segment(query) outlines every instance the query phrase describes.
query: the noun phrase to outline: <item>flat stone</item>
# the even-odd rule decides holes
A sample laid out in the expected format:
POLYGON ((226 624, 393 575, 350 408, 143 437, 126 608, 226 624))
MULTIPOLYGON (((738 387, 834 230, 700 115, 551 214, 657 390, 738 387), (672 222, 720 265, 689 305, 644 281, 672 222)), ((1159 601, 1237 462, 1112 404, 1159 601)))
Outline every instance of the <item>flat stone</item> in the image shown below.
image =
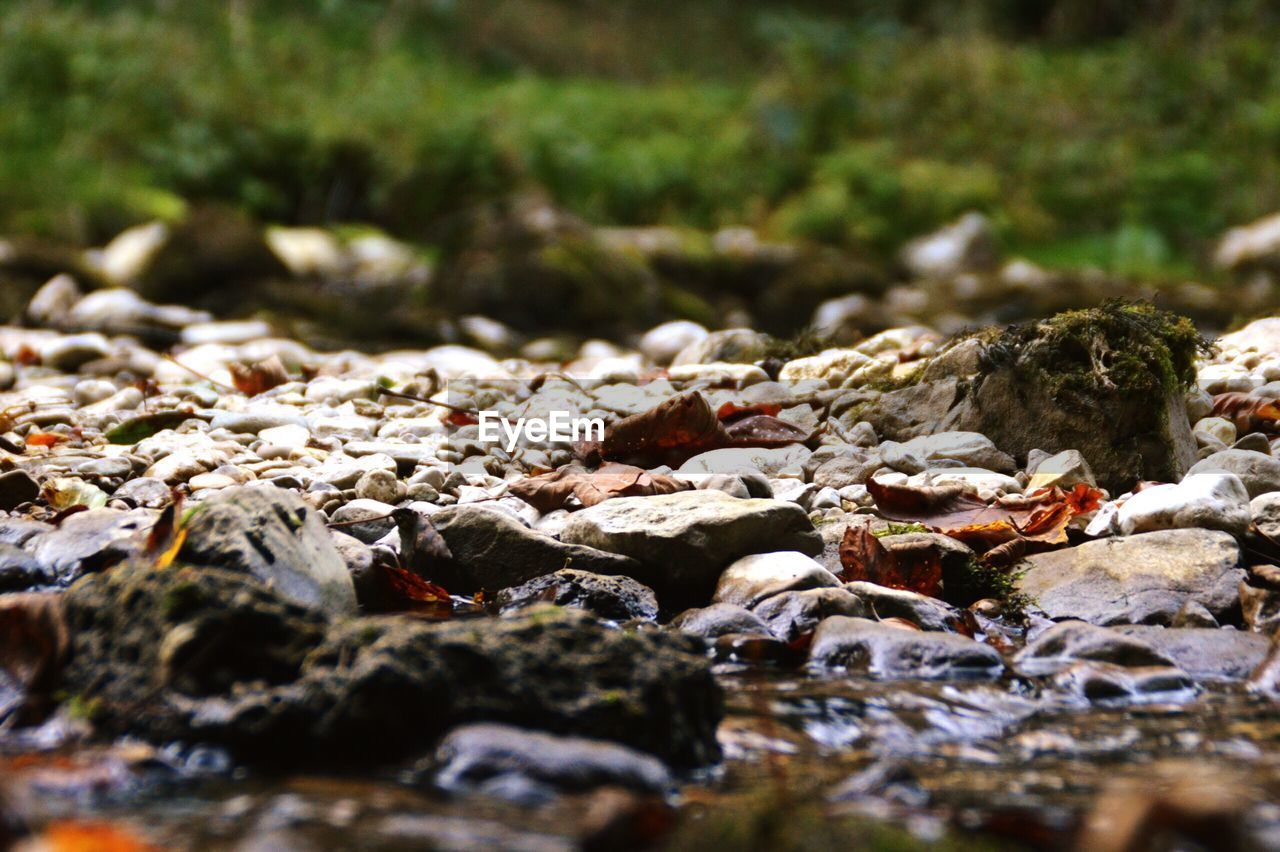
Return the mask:
POLYGON ((1063 670, 1080 661, 1100 662, 1129 667, 1158 666, 1174 666, 1174 660, 1141 639, 1129 636, 1117 629, 1105 628, 1079 621, 1068 621, 1056 625, 1043 633, 1014 656, 1014 663, 1020 671, 1032 675, 1043 675, 1063 670))
POLYGON ((796 551, 785 551, 745 556, 728 566, 720 576, 712 599, 713 603, 728 603, 751 609, 767 598, 782 592, 825 587, 836 588, 842 583, 837 577, 812 558, 796 551))
POLYGON ((1029 568, 1018 580, 1019 591, 1032 597, 1051 619, 1073 618, 1101 625, 1133 623, 1169 624, 1188 599, 1198 602, 1222 623, 1238 606, 1238 585, 1246 574, 1238 565, 1241 551, 1232 537, 1224 532, 1200 530, 1171 530, 1102 540, 1028 557, 1029 568))
POLYGON ((843 588, 860 598, 876 618, 901 618, 914 624, 924 631, 939 632, 954 632, 962 622, 960 610, 938 599, 901 589, 893 589, 869 582, 859 581, 844 584, 843 588))
POLYGON ((1120 633, 1143 642, 1174 662, 1177 666, 1197 680, 1215 681, 1244 679, 1264 660, 1271 645, 1270 637, 1238 630, 1215 628, 1168 628, 1146 625, 1133 625, 1114 628, 1120 633))
POLYGON ((518 586, 501 590, 494 599, 500 610, 516 609, 542 602, 587 610, 602 618, 620 622, 635 619, 652 621, 658 617, 658 601, 653 591, 630 577, 601 575, 575 569, 566 568, 544 576, 534 578, 518 586))
POLYGON ((1012 457, 998 449, 990 439, 978 432, 948 431, 914 438, 903 443, 901 448, 906 452, 921 458, 926 462, 950 459, 958 461, 969 467, 985 469, 1001 473, 1013 473, 1017 468, 1012 457))
POLYGON ((1219 472, 1235 474, 1243 483, 1251 499, 1263 494, 1280 491, 1280 459, 1269 454, 1245 449, 1226 449, 1214 453, 1198 462, 1190 468, 1184 480, 1200 474, 1219 472))
POLYGON ((396 509, 393 505, 370 499, 358 498, 343 505, 332 513, 332 521, 344 532, 367 544, 371 544, 390 532, 396 526, 391 514, 396 509))
POLYGON ((1056 674, 1052 680, 1054 688, 1090 703, 1110 703, 1155 700, 1166 702, 1181 698, 1190 699, 1196 694, 1195 683, 1187 673, 1173 666, 1128 667, 1102 662, 1078 662, 1056 674))
POLYGON ((1189 474, 1178 484, 1165 484, 1146 488, 1126 500, 1120 508, 1117 520, 1121 532, 1127 534, 1173 529, 1196 528, 1210 530, 1221 530, 1240 537, 1247 531, 1249 523, 1249 496, 1241 480, 1232 473, 1201 472, 1189 474))
POLYGON ((709 639, 713 639, 727 635, 743 635, 772 636, 771 632, 767 625, 753 612, 738 605, 725 603, 714 603, 706 607, 687 609, 672 620, 669 626, 682 632, 709 639))
POLYGON ((957 634, 935 633, 888 625, 861 618, 834 616, 821 622, 814 634, 810 655, 810 665, 826 668, 839 668, 884 679, 990 679, 998 676, 1004 668, 1000 655, 991 647, 957 634))
POLYGON ((754 612, 778 639, 790 643, 811 632, 825 619, 834 616, 870 617, 869 608, 859 597, 842 588, 815 588, 799 591, 786 591, 767 597, 755 607, 754 612))
POLYGON ((822 552, 822 539, 803 510, 798 505, 767 499, 737 499, 716 491, 694 491, 649 497, 628 497, 609 500, 574 514, 562 531, 561 540, 629 556, 639 562, 645 574, 636 578, 655 589, 664 604, 695 604, 708 602, 723 569, 741 557, 756 553, 792 550, 811 556, 822 552))

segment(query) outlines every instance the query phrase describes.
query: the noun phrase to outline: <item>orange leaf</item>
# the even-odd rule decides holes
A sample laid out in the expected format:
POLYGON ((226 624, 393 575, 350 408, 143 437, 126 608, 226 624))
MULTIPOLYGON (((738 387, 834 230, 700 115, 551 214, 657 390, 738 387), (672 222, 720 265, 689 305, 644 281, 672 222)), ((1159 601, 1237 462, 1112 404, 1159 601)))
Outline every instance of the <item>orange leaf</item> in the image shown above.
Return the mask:
POLYGON ((42 432, 33 432, 24 439, 27 446, 32 446, 51 447, 59 443, 67 440, 67 436, 54 433, 42 432))
POLYGON ((942 580, 940 553, 932 545, 900 550, 889 550, 871 531, 868 525, 851 526, 847 528, 839 549, 842 571, 839 577, 847 582, 865 581, 892 588, 903 589, 936 597, 942 580))
POLYGON ((256 396, 287 382, 289 378, 286 370, 278 355, 273 355, 252 365, 234 363, 228 366, 236 389, 248 396, 256 396))
POLYGON ((43 847, 53 852, 146 852, 157 848, 147 843, 120 826, 105 822, 66 820, 49 824, 42 833, 43 847))

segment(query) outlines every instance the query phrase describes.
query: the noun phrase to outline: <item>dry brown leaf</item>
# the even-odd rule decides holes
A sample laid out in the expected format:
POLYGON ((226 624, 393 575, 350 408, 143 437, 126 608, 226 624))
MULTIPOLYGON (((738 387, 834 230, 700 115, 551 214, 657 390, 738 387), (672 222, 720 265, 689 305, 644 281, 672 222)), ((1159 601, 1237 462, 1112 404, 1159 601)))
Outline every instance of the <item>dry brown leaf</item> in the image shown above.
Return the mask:
POLYGON ((250 397, 263 393, 289 381, 288 373, 278 355, 271 356, 250 366, 234 362, 228 366, 236 389, 250 397))
POLYGON ((938 596, 942 579, 941 554, 931 545, 891 551, 872 533, 868 525, 847 527, 839 549, 839 554, 842 570, 839 577, 846 582, 865 581, 892 588, 903 589, 931 596, 938 596))
POLYGON ((589 507, 615 497, 667 494, 692 489, 692 484, 669 476, 651 473, 642 468, 614 462, 606 462, 593 472, 567 466, 556 471, 520 480, 509 485, 509 491, 543 513, 565 508, 570 497, 576 497, 583 507, 589 507))
POLYGON ((1252 432, 1280 432, 1280 405, 1274 400, 1255 397, 1246 393, 1230 392, 1214 396, 1213 401, 1212 416, 1228 419, 1235 425, 1238 434, 1242 435, 1252 432))

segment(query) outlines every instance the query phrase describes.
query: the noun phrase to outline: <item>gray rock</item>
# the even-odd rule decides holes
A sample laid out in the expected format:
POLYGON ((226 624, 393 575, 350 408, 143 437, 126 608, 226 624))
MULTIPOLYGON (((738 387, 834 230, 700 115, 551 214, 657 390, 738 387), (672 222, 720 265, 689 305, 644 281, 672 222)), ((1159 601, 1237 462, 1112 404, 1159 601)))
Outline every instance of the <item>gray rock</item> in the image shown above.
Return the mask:
POLYGON ((1026 490, 1031 493, 1041 488, 1058 487, 1068 490, 1078 484, 1083 484, 1093 487, 1097 484, 1093 473, 1083 455, 1075 450, 1066 450, 1042 459, 1033 467, 1028 460, 1027 472, 1030 477, 1026 490))
POLYGON ((895 617, 909 621, 925 631, 946 632, 955 632, 958 624, 962 623, 960 610, 940 600, 906 590, 894 589, 868 582, 859 581, 845 584, 843 588, 859 597, 869 608, 874 617, 881 619, 895 617))
POLYGON ((851 484, 864 484, 873 472, 881 466, 880 457, 868 451, 857 456, 851 455, 841 455, 823 462, 813 471, 812 482, 820 488, 829 487, 839 489, 851 484))
POLYGON ((465 725, 452 731, 442 741, 435 754, 435 785, 448 792, 488 794, 532 804, 550 800, 559 791, 584 791, 607 785, 656 794, 664 793, 673 785, 673 778, 664 764, 654 757, 615 743, 572 736, 561 736, 493 723, 465 725))
POLYGON ((1271 644, 1268 637, 1231 629, 1207 628, 1165 628, 1147 625, 1117 626, 1116 631, 1144 643, 1171 660, 1180 668, 1197 680, 1239 680, 1247 677, 1264 659, 1271 644))
POLYGON ((603 575, 621 575, 638 578, 643 572, 637 562, 627 557, 581 545, 561 542, 543 533, 529 529, 507 513, 476 504, 447 507, 431 515, 431 521, 448 546, 453 558, 439 566, 436 576, 432 578, 454 593, 468 594, 481 590, 495 591, 512 587, 566 568, 603 575))
POLYGON ((992 441, 984 435, 974 432, 948 431, 917 437, 905 442, 901 447, 904 452, 922 458, 926 464, 941 460, 956 460, 969 467, 980 468, 1003 473, 1012 473, 1017 469, 1012 457, 996 448, 992 441))
POLYGON ((832 616, 868 617, 871 613, 865 603, 855 595, 842 588, 814 588, 801 591, 787 591, 768 597, 755 607, 754 613, 778 639, 789 643, 814 630, 825 619, 832 616))
POLYGON ((1080 661, 1102 662, 1124 667, 1175 666, 1173 659, 1140 639, 1129 636, 1119 630, 1100 627, 1080 621, 1068 621, 1056 625, 1040 635, 1014 656, 1013 661, 1018 670, 1031 675, 1043 675, 1063 670, 1080 661))
POLYGON ((1171 530, 1097 541, 1029 557, 1029 568, 1018 580, 1019 591, 1032 597, 1051 619, 1074 618, 1102 625, 1133 623, 1168 624, 1188 600, 1199 602, 1220 622, 1230 621, 1239 606, 1238 587, 1245 573, 1238 567, 1240 552, 1235 540, 1227 533, 1201 530, 1171 530))
POLYGON ((34 500, 39 496, 40 486, 25 470, 17 469, 0 474, 0 511, 12 511, 20 505, 34 500))
POLYGON ((731 363, 753 363, 764 357, 772 340, 769 335, 749 329, 739 328, 713 332, 701 339, 688 345, 677 354, 672 362, 673 366, 692 364, 731 363))
MULTIPOLYGON (((944 378, 935 381, 923 382, 901 389, 884 393, 863 389, 843 398, 844 410, 839 415, 840 421, 850 427, 860 421, 869 423, 881 437, 888 440, 903 441, 955 427, 961 412, 958 407, 964 396, 960 379, 944 378)), ((833 411, 840 410, 833 405, 833 411)))
POLYGON ((162 480, 154 477, 137 477, 126 482, 112 493, 113 498, 127 501, 136 507, 147 508, 162 508, 172 501, 172 492, 170 486, 162 480))
POLYGON ((536 577, 516 587, 504 589, 496 595, 495 600, 502 611, 524 607, 540 602, 548 602, 563 606, 585 609, 602 618, 622 622, 630 619, 655 620, 658 616, 658 603, 653 591, 630 577, 600 575, 581 570, 566 568, 541 577, 536 577))
POLYGON ((111 351, 110 343, 103 335, 95 332, 62 336, 50 340, 39 348, 39 354, 43 364, 52 368, 69 373, 75 372, 86 363, 106 357, 111 351))
POLYGON ((98 569, 132 555, 140 549, 142 534, 151 527, 154 521, 154 514, 143 510, 121 512, 110 509, 95 509, 74 514, 66 518, 57 528, 33 537, 25 546, 35 559, 53 573, 59 585, 68 585, 84 573, 98 569))
POLYGON ((224 429, 237 434, 257 434, 267 429, 288 425, 297 425, 306 426, 306 419, 291 407, 274 405, 251 407, 243 411, 220 411, 214 414, 210 425, 210 429, 224 429))
POLYGON ((1000 258, 999 244, 991 224, 981 212, 969 212, 954 222, 933 233, 916 238, 907 243, 900 252, 900 258, 904 266, 916 277, 937 279, 948 278, 968 272, 993 269, 1000 258))
POLYGON ((6 518, 0 517, 0 543, 22 547, 29 541, 40 534, 54 531, 57 528, 52 525, 24 518, 6 518))
POLYGON ((53 571, 18 546, 0 542, 0 593, 22 591, 54 584, 57 578, 53 571))
POLYGON ((720 576, 712 599, 713 603, 728 603, 751 609, 764 600, 781 592, 826 587, 832 588, 839 587, 840 580, 815 560, 796 551, 773 552, 744 556, 726 568, 720 576))
POLYGON ((1186 476, 1214 472, 1233 473, 1241 479, 1251 499, 1263 494, 1280 491, 1280 460, 1269 454, 1245 449, 1227 449, 1216 452, 1193 465, 1186 476))
POLYGON ((1191 698, 1195 693, 1195 683, 1187 673, 1175 667, 1160 666, 1140 667, 1129 667, 1100 662, 1079 662, 1053 676, 1052 683, 1056 689, 1092 703, 1109 703, 1148 700, 1170 701, 1178 697, 1191 698))
POLYGON ((675 320, 658 325, 645 333, 638 343, 638 349, 649 360, 659 365, 667 365, 681 352, 708 337, 708 332, 702 325, 686 320, 675 320))
POLYGON ((722 570, 741 557, 755 553, 794 550, 810 556, 822 552, 822 539, 802 509, 794 504, 764 499, 737 499, 716 491, 690 491, 661 496, 616 498, 575 513, 562 531, 562 540, 625 555, 639 561, 643 573, 635 577, 655 589, 664 605, 697 604, 708 601, 722 570))
POLYGON ((252 485, 223 489, 202 502, 187 524, 187 535, 178 558, 192 564, 218 567, 243 572, 266 584, 287 600, 337 616, 352 614, 357 610, 354 584, 319 515, 297 495, 271 485, 252 485))
POLYGON ((332 513, 332 523, 340 525, 342 531, 367 544, 372 544, 395 528, 395 521, 390 514, 395 511, 395 506, 374 500, 361 498, 353 500, 343 505, 332 513))
POLYGON ((583 612, 547 607, 497 619, 431 623, 398 615, 326 622, 318 612, 290 604, 241 572, 180 566, 160 573, 143 566, 126 566, 79 582, 66 596, 72 662, 65 675, 66 689, 102 706, 94 726, 105 736, 132 734, 157 742, 203 742, 228 748, 238 760, 275 768, 297 764, 398 761, 432 746, 448 730, 464 723, 492 721, 623 743, 680 766, 705 765, 720 757, 714 734, 723 712, 722 698, 699 640, 670 631, 612 629, 583 612))
POLYGON ((691 635, 712 639, 727 635, 741 635, 772 636, 771 632, 767 625, 753 612, 735 604, 715 603, 706 607, 687 609, 670 622, 670 627, 691 635))
POLYGON ((885 679, 909 679, 995 678, 1004 670, 1001 657, 993 648, 957 634, 930 633, 880 623, 860 618, 833 616, 821 622, 815 632, 810 653, 810 664, 819 667, 836 667, 885 679))

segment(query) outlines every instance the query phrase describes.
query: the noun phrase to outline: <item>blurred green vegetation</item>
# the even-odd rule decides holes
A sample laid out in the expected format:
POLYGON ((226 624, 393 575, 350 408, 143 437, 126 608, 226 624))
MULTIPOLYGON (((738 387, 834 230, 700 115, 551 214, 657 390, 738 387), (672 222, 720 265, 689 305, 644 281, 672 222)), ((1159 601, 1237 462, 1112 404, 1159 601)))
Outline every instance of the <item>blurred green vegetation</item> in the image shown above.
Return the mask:
POLYGON ((902 242, 971 208, 989 213, 1010 248, 1050 265, 1096 264, 1127 275, 1170 276, 1200 270, 1210 242, 1225 228, 1280 209, 1280 15, 1266 2, 1206 4, 1180 0, 1055 0, 802 2, 637 0, 320 0, 303 4, 278 0, 7 0, 0 13, 0 229, 95 243, 142 219, 177 215, 189 199, 228 201, 265 220, 292 223, 370 222, 413 240, 439 241, 455 215, 471 204, 515 192, 538 191, 595 224, 754 225, 773 237, 810 239, 886 256, 902 242))

